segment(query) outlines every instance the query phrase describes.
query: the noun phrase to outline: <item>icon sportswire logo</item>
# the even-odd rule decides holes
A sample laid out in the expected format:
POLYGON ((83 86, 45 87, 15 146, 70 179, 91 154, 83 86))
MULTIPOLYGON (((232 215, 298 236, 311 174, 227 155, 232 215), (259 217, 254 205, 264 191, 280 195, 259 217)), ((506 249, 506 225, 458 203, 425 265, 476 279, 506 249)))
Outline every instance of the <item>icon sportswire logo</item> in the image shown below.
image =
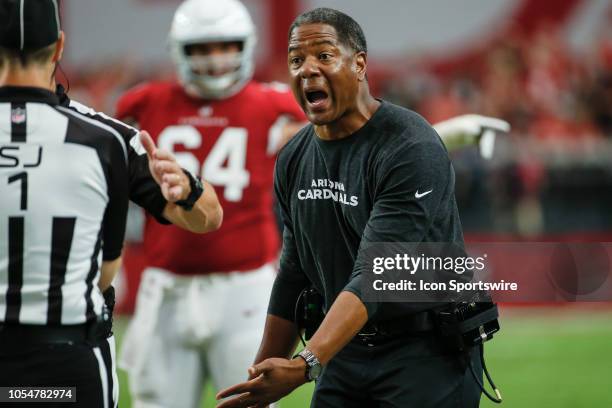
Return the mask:
POLYGON ((420 194, 418 190, 415 193, 415 198, 418 199, 419 199, 431 193, 434 190, 429 190, 425 192, 421 193, 420 194))

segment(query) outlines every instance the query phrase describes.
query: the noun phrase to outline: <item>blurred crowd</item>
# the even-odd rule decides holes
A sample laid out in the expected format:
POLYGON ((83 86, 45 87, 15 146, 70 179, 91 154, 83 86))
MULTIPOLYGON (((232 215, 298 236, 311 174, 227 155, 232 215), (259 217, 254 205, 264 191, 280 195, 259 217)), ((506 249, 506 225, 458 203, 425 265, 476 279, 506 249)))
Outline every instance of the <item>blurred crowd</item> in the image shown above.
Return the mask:
POLYGON ((437 74, 417 60, 407 65, 407 71, 387 80, 382 88, 384 97, 415 110, 434 123, 463 113, 476 112, 505 119, 512 124, 512 134, 498 139, 494 160, 484 164, 473 151, 462 152, 454 160, 457 177, 457 195, 466 231, 502 233, 535 237, 553 234, 570 234, 578 232, 612 232, 612 95, 612 11, 610 21, 591 46, 578 52, 571 50, 558 31, 551 26, 542 26, 536 34, 525 38, 518 34, 504 38, 492 46, 487 52, 444 75, 437 74))
MULTIPOLYGON (((460 152, 453 158, 457 176, 457 194, 465 230, 469 232, 507 233, 522 236, 536 236, 548 233, 566 233, 590 231, 612 231, 612 98, 612 12, 609 23, 591 46, 580 51, 572 50, 554 27, 545 25, 527 38, 517 34, 499 40, 479 56, 455 65, 451 70, 438 70, 425 58, 405 58, 406 63, 392 72, 374 73, 372 80, 376 93, 389 100, 419 112, 432 123, 465 113, 479 113, 505 119, 512 124, 512 133, 498 138, 493 160, 486 162, 479 157, 475 149, 460 152)), ((100 110, 113 113, 115 100, 125 90, 144 80, 173 78, 171 63, 145 67, 126 58, 105 64, 98 64, 69 71, 71 97, 100 110)), ((260 68, 256 76, 263 80, 283 79, 283 63, 260 68)))
POLYGON ((389 78, 383 89, 386 97, 421 113, 433 122, 467 112, 479 112, 489 115, 503 118, 512 123, 515 134, 527 135, 542 139, 578 139, 588 137, 612 137, 612 12, 611 23, 601 33, 597 42, 581 52, 571 51, 558 31, 551 26, 542 26, 537 33, 526 37, 516 34, 498 41, 484 56, 456 68, 446 76, 435 75, 415 61, 401 78, 389 78))

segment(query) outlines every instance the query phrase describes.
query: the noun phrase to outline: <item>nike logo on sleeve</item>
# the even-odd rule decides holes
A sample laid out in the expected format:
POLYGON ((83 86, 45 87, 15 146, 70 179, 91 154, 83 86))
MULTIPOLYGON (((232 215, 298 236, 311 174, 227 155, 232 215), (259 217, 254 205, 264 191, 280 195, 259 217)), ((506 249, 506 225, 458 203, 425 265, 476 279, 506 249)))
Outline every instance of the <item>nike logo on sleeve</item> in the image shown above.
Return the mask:
POLYGON ((415 193, 415 198, 417 199, 422 198, 422 197, 427 195, 433 191, 434 190, 431 190, 421 193, 420 194, 418 190, 415 193))

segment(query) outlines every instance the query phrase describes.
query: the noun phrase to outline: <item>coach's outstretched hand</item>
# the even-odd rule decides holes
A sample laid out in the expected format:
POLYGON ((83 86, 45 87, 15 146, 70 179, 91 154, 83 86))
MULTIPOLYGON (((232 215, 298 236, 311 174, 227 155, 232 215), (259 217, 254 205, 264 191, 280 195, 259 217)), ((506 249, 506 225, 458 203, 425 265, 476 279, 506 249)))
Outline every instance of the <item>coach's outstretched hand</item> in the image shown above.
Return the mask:
POLYGON ((188 178, 177 162, 173 154, 168 151, 162 149, 158 149, 150 135, 145 131, 140 131, 140 141, 146 152, 148 158, 150 171, 155 181, 160 185, 162 193, 165 199, 170 202, 175 202, 187 198, 191 190, 188 178))
POLYGON ((280 358, 269 358, 254 366, 248 369, 250 380, 233 386, 219 392, 216 396, 217 400, 234 396, 235 397, 222 402, 216 408, 263 408, 272 403, 277 401, 298 387, 306 382, 306 362, 299 357, 292 360, 280 358))

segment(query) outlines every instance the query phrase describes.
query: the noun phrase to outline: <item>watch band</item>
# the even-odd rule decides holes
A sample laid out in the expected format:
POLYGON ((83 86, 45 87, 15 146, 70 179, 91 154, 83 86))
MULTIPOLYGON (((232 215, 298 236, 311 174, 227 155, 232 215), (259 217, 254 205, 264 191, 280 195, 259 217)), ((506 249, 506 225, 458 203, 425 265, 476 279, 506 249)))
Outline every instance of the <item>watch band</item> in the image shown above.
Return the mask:
POLYGON ((185 175, 188 177, 191 191, 186 199, 177 201, 173 203, 187 211, 191 210, 204 191, 204 188, 202 183, 198 177, 195 177, 189 172, 184 169, 182 169, 185 175))
POLYGON ((321 373, 322 367, 319 361, 315 355, 309 350, 306 348, 297 354, 306 362, 307 367, 305 375, 308 382, 310 382, 317 379, 321 373))

